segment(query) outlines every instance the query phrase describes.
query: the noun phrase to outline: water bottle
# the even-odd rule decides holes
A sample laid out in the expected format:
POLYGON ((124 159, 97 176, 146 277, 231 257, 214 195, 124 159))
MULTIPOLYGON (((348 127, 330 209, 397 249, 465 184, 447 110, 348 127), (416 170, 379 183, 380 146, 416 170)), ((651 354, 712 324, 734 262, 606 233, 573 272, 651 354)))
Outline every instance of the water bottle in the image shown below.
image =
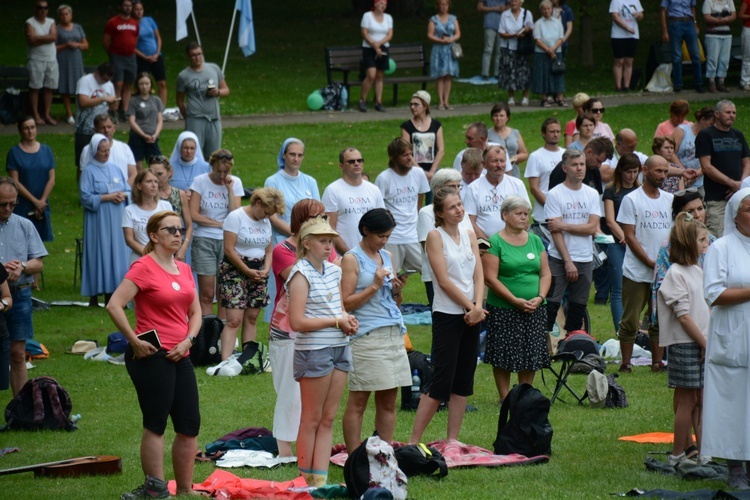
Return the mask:
POLYGON ((415 409, 418 407, 421 394, 421 380, 417 371, 416 368, 413 372, 412 380, 411 393, 411 408, 415 409))
POLYGON ((340 107, 342 112, 346 110, 348 106, 348 91, 346 87, 347 86, 343 86, 340 95, 340 107))

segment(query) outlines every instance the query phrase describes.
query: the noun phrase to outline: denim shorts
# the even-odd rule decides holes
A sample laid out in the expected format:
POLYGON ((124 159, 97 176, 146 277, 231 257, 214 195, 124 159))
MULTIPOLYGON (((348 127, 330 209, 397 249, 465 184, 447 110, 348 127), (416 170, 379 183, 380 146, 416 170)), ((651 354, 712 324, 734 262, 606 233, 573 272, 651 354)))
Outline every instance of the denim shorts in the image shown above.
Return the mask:
POLYGON ((5 313, 5 317, 10 338, 11 341, 24 341, 33 338, 32 309, 32 304, 31 300, 32 294, 32 289, 30 285, 15 291, 11 286, 11 293, 13 301, 13 305, 9 311, 5 313))
POLYGON ((321 349, 309 350, 295 350, 293 363, 294 371, 294 379, 298 381, 302 378, 316 378, 325 376, 329 374, 335 369, 346 372, 351 371, 351 355, 349 345, 334 347, 326 347, 321 349))
POLYGON ((192 244, 192 268, 195 273, 199 275, 210 276, 217 276, 219 265, 224 256, 223 239, 215 239, 203 237, 194 237, 192 244))

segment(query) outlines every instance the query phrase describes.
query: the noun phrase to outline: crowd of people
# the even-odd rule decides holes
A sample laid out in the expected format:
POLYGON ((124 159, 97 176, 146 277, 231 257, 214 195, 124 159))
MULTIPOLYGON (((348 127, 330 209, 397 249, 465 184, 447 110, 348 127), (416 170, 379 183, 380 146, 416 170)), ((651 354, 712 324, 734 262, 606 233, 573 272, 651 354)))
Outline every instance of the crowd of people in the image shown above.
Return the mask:
MULTIPOLYGON (((187 122, 168 159, 159 148, 164 99, 152 94, 152 72, 160 95, 166 96, 158 27, 145 21, 140 1, 123 0, 104 37, 112 60, 76 80, 75 142, 84 230, 82 293, 96 306, 101 294, 113 321, 130 343, 124 359, 143 413, 141 460, 146 482, 122 498, 159 497, 165 494, 164 433, 169 417, 175 428, 172 456, 178 493, 189 492, 200 419, 197 382, 187 354, 200 330, 202 316, 216 314, 225 322, 216 374, 253 357, 258 350, 257 319, 265 307, 276 404, 272 423, 281 462, 297 462, 300 474, 312 488, 326 485, 335 416, 348 385, 342 432, 349 452, 361 443, 364 414, 372 392, 375 400, 374 427, 385 441, 395 439, 397 392, 411 382, 400 304, 409 275, 420 272, 432 313, 432 384, 421 398, 408 441, 418 444, 442 402, 448 405, 447 439, 458 439, 467 402, 473 393, 480 328, 487 330, 486 363, 492 366, 500 402, 508 395, 513 372, 521 383, 533 384, 536 372, 550 364, 548 336, 565 301, 564 331, 582 330, 593 284, 596 304, 609 304, 622 356, 619 373, 632 373, 633 346, 645 311, 655 373, 668 371, 668 384, 674 388, 675 442, 669 461, 673 464, 715 456, 730 459, 730 486, 750 490, 744 464, 750 445, 727 434, 750 410, 725 387, 745 387, 750 356, 746 306, 750 298, 742 262, 750 248, 750 150, 741 131, 733 128, 737 107, 728 99, 696 111, 692 123, 688 101, 672 102, 669 119, 656 126, 649 156, 638 151, 638 136, 628 127, 614 133, 604 120, 603 100, 580 93, 571 99, 578 117, 564 124, 553 116, 540 123, 541 148, 528 152, 521 132, 508 126, 516 90, 528 105, 528 89, 544 96, 541 106, 566 105, 564 82, 554 68, 565 53, 573 17, 563 0, 542 1, 536 24, 520 0, 480 2, 480 12, 500 16, 492 38, 486 33, 483 73, 489 73, 494 49, 496 73, 510 97, 489 110, 491 124, 471 122, 452 168, 441 165, 446 153, 442 124, 429 115, 433 96, 421 89, 410 97, 411 114, 386 148, 389 166, 370 183, 361 151, 347 146, 338 155, 341 177, 320 192, 316 179, 302 172, 306 144, 292 136, 281 143, 274 173, 249 194, 233 171, 234 154, 223 146, 218 99, 230 93, 219 67, 203 60, 202 48, 194 42, 186 46, 190 64, 178 77, 177 102, 187 122), (131 124, 128 144, 114 139, 117 122, 110 114, 131 124), (529 34, 535 40, 533 74, 521 40, 529 34), (135 307, 136 327, 131 326, 123 309, 135 307), (141 45, 138 30, 151 40, 141 45)), ((31 294, 47 253, 42 242, 52 240, 50 198, 56 180, 51 149, 36 140, 37 126, 55 121, 36 104, 35 114, 18 121, 19 142, 7 155, 8 177, 0 177, 0 328, 0 363, 11 367, 0 387, 17 393, 26 381, 25 340, 32 337, 31 294)), ((376 110, 382 111, 382 76, 393 28, 384 0, 377 0, 362 20, 364 75, 360 111, 373 87, 376 110)), ((450 108, 451 77, 458 73, 452 44, 462 35, 448 0, 440 0, 427 28, 434 50, 439 108, 450 108)), ((60 7, 60 30, 70 37, 59 51, 80 52, 87 42, 68 5, 60 7)), ((633 41, 614 42, 617 88, 628 89, 633 41)), ((614 24, 636 38, 642 11, 628 4, 613 11, 614 24)), ((687 36, 675 23, 670 0, 662 1, 669 39, 687 36)), ((708 89, 722 91, 721 63, 708 89)), ((48 2, 37 0, 38 22, 48 2)), ((45 76, 52 65, 39 62, 45 76)))

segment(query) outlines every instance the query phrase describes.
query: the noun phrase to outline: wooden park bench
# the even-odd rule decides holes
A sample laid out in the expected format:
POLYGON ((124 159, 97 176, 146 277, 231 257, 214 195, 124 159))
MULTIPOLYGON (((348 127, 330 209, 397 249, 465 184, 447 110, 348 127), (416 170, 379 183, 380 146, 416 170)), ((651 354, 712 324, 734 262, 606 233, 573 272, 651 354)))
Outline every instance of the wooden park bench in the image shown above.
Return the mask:
MULTIPOLYGON (((428 62, 423 44, 391 44, 389 48, 389 57, 396 62, 396 75, 384 76, 384 85, 393 85, 393 106, 398 105, 398 85, 404 83, 421 83, 422 90, 426 90, 427 82, 434 80, 429 75, 428 62)), ((328 84, 337 83, 343 84, 350 98, 351 94, 351 86, 362 86, 360 62, 362 54, 362 47, 349 46, 351 47, 325 47, 326 68, 328 84), (342 75, 333 75, 340 72, 342 75)))

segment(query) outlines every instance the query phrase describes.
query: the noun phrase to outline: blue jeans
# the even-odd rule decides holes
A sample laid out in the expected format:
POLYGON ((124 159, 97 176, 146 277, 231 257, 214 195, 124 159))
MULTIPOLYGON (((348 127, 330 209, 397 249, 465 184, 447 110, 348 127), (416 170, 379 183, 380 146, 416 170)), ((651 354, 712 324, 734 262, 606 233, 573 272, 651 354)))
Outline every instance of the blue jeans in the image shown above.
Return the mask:
POLYGON ((622 293, 623 263, 626 249, 626 245, 618 243, 606 245, 608 266, 610 270, 611 284, 611 294, 610 301, 611 315, 616 333, 623 314, 622 293))
POLYGON ((672 75, 673 85, 675 89, 683 89, 682 72, 682 42, 685 41, 691 60, 693 72, 693 84, 696 89, 703 87, 699 45, 698 38, 693 21, 668 21, 668 31, 672 54, 672 64, 673 62, 672 75))
POLYGON ((706 34, 705 39, 706 71, 706 77, 710 79, 717 77, 723 79, 727 74, 728 62, 729 64, 732 39, 731 34, 725 35, 716 35, 706 34))

